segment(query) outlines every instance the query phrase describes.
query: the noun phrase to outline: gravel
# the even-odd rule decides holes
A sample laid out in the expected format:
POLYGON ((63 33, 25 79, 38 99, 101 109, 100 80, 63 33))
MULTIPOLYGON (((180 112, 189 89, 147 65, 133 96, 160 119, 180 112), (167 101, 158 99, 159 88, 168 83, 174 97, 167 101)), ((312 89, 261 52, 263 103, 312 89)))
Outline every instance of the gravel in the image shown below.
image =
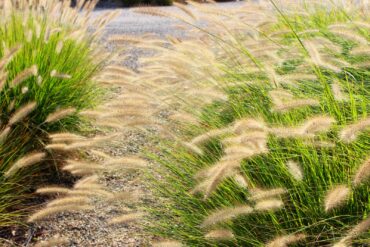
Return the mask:
MULTIPOLYGON (((101 247, 130 247, 149 246, 154 237, 146 235, 141 226, 142 224, 136 223, 108 226, 107 220, 114 217, 129 212, 134 212, 142 207, 144 203, 150 203, 154 200, 142 182, 143 180, 141 172, 131 172, 127 173, 105 174, 101 177, 101 182, 106 185, 109 190, 115 192, 129 192, 136 193, 140 192, 141 199, 135 203, 130 203, 123 201, 117 201, 110 203, 99 200, 94 201, 96 205, 94 211, 79 213, 61 213, 50 217, 30 227, 34 233, 34 238, 41 240, 48 239, 58 234, 67 237, 72 242, 67 246, 74 247, 84 247, 88 246, 101 247)), ((133 12, 133 9, 122 9, 121 14, 111 23, 106 28, 104 38, 105 39, 112 35, 119 34, 140 35, 148 33, 153 33, 161 37, 169 35, 182 38, 186 38, 186 34, 184 30, 174 27, 178 22, 170 18, 145 15, 133 12)), ((136 154, 145 148, 155 145, 151 142, 149 137, 153 135, 153 131, 124 131, 119 142, 104 149, 104 151, 114 156, 122 156, 136 154)), ((129 57, 121 63, 129 68, 136 69, 139 67, 138 58, 144 56, 153 56, 153 52, 136 49, 127 49, 129 57)), ((96 16, 108 13, 112 9, 97 9, 94 13, 96 16)), ((226 8, 231 7, 237 7, 241 4, 239 2, 221 4, 226 8)), ((161 10, 182 13, 174 7, 161 7, 161 10)), ((114 52, 116 48, 111 43, 103 41, 106 48, 114 52)), ((165 123, 165 113, 158 116, 160 122, 165 123)), ((7 242, 0 242, 0 246, 7 246, 7 242)))
MULTIPOLYGON (((151 203, 153 199, 147 189, 142 183, 143 179, 141 173, 137 171, 128 173, 104 174, 101 178, 101 182, 106 185, 109 190, 113 192, 125 192, 140 193, 140 200, 135 203, 128 203, 124 201, 119 201, 112 203, 108 203, 98 200, 95 201, 95 209, 89 212, 71 213, 61 213, 48 218, 34 226, 36 232, 38 232, 38 240, 48 239, 58 234, 67 237, 72 242, 67 246, 74 247, 83 247, 87 246, 106 247, 130 247, 149 246, 153 237, 145 234, 140 223, 132 223, 109 226, 107 220, 125 213, 134 212, 141 208, 144 203, 151 203)), ((136 13, 129 9, 123 9, 119 17, 107 26, 105 32, 104 39, 108 38, 112 35, 120 34, 139 35, 147 33, 154 33, 160 37, 171 35, 178 37, 185 37, 184 31, 175 29, 173 25, 178 23, 174 20, 169 18, 149 16, 136 13)), ((128 155, 136 154, 145 148, 151 145, 149 136, 153 134, 153 131, 124 131, 119 141, 109 147, 105 147, 103 151, 117 157, 128 155)), ((139 67, 138 58, 144 56, 152 56, 153 52, 130 48, 125 52, 130 56, 121 63, 129 68, 136 69, 139 67)), ((114 52, 116 48, 113 44, 103 41, 107 49, 114 52)), ((99 9, 94 12, 95 15, 107 14, 111 10, 99 9)), ((167 7, 166 10, 174 11, 174 7, 167 7)), ((114 93, 119 95, 119 90, 114 93)), ((164 119, 159 119, 162 123, 164 119)), ((162 114, 157 117, 161 118, 162 114)))

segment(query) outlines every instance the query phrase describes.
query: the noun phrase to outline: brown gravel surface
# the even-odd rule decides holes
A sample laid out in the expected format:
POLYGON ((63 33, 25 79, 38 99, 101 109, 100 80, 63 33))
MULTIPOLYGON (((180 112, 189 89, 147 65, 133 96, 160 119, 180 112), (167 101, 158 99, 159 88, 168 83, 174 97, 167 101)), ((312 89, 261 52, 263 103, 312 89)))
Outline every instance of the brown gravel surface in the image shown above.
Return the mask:
MULTIPOLYGON (((96 199, 94 202, 94 210, 85 212, 72 213, 66 212, 49 217, 33 226, 34 239, 41 240, 49 239, 58 234, 69 239, 71 243, 67 246, 74 247, 97 246, 102 247, 126 247, 149 246, 153 237, 145 234, 142 227, 146 222, 135 222, 124 224, 112 225, 108 225, 107 221, 112 218, 131 212, 137 212, 146 203, 153 203, 150 193, 143 183, 143 176, 142 171, 134 171, 128 172, 124 172, 106 173, 101 176, 100 182, 106 186, 109 191, 117 193, 120 192, 131 192, 133 196, 137 195, 139 199, 135 201, 120 200, 112 202, 96 199)), ((145 131, 139 130, 122 131, 119 140, 101 150, 114 157, 121 157, 140 153, 143 149, 148 148, 152 145, 151 141, 151 136, 155 135, 156 130, 150 129, 145 131)), ((129 24, 136 20, 135 26, 143 22, 142 26, 147 23, 148 18, 138 14, 134 14, 129 10, 123 10, 121 16, 107 26, 105 39, 114 34, 132 34, 135 29, 129 24)), ((151 23, 152 27, 160 28, 164 33, 154 32, 162 36, 168 34, 181 36, 178 31, 173 29, 172 25, 174 21, 168 18, 155 17, 151 23)), ((150 56, 154 54, 134 49, 128 49, 129 58, 122 62, 123 65, 136 70, 139 66, 137 62, 138 57, 143 56, 150 56)), ((116 95, 124 94, 124 88, 119 88, 112 93, 111 98, 114 99, 116 95)), ((156 121, 166 124, 164 114, 158 114, 156 121)), ((137 28, 135 34, 142 34, 150 32, 150 30, 137 28)), ((114 51, 115 47, 108 43, 105 44, 107 48, 114 51)), ((104 13, 109 10, 98 10, 99 14, 104 13)))
MULTIPOLYGON (((131 247, 138 246, 150 246, 149 244, 151 237, 144 234, 140 223, 132 223, 116 225, 108 225, 107 220, 121 215, 126 213, 135 212, 142 206, 143 201, 151 201, 149 192, 142 182, 142 177, 140 171, 132 171, 112 174, 106 173, 101 176, 101 183, 105 185, 109 191, 117 193, 120 192, 131 192, 133 196, 137 196, 141 198, 136 201, 128 202, 124 200, 117 200, 109 202, 97 198, 94 202, 95 206, 93 211, 74 213, 62 213, 51 217, 37 224, 37 231, 41 232, 39 239, 47 239, 54 236, 59 233, 71 241, 69 246, 77 246, 81 247, 88 246, 110 246, 114 247, 123 246, 131 247)), ((108 147, 103 150, 114 157, 117 157, 131 154, 135 154, 140 150, 148 143, 145 134, 135 131, 131 131, 123 134, 119 143, 119 147, 108 147)))
MULTIPOLYGON (((23 239, 22 243, 17 245, 7 240, 0 240, 0 246, 33 246, 34 240, 45 240, 59 234, 60 236, 67 237, 70 241, 69 247, 86 247, 90 246, 103 247, 134 247, 149 246, 154 237, 144 233, 142 226, 146 222, 134 222, 126 224, 114 225, 108 225, 107 221, 112 218, 126 213, 139 211, 145 203, 154 203, 154 200, 145 186, 143 182, 143 174, 139 171, 111 173, 104 173, 100 178, 101 183, 105 185, 109 191, 116 192, 132 192, 133 195, 138 195, 139 199, 134 202, 129 202, 126 200, 120 200, 112 202, 108 202, 101 199, 96 199, 94 210, 85 212, 75 213, 60 213, 31 226, 23 234, 23 239)), ((169 18, 145 16, 133 12, 129 9, 125 9, 117 19, 107 26, 105 38, 115 34, 137 34, 154 33, 161 37, 168 35, 179 37, 185 37, 184 31, 174 28, 175 21, 169 18)), ((151 137, 156 134, 156 130, 151 129, 144 131, 123 131, 118 141, 103 150, 101 150, 115 157, 122 157, 126 155, 137 154, 141 152, 144 148, 149 148, 154 145, 151 137)), ((128 51, 130 56, 122 64, 135 70, 140 66, 137 62, 138 57, 145 56, 152 56, 153 53, 133 49, 128 51)), ((157 121, 164 126, 167 122, 163 112, 157 116, 157 121)), ((107 13, 111 10, 100 9, 95 12, 98 15, 107 13)), ((119 88, 112 95, 113 98, 125 89, 119 88)), ((105 45, 109 50, 114 51, 115 47, 107 43, 105 45)), ((174 7, 166 7, 165 10, 176 11, 174 7)))

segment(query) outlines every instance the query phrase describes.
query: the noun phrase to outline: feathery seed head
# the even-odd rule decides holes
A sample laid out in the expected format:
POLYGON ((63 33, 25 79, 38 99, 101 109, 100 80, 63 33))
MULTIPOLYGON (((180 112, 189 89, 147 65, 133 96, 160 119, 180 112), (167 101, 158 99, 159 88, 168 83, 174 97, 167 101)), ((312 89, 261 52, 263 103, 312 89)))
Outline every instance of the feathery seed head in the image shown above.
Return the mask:
POLYGON ((287 193, 287 190, 283 188, 277 188, 266 190, 255 188, 256 189, 251 189, 250 192, 251 193, 250 200, 254 201, 258 201, 283 195, 283 194, 287 193))
POLYGON ((236 121, 233 127, 236 134, 241 134, 245 132, 257 131, 261 131, 262 132, 267 129, 263 121, 254 119, 242 119, 237 121, 236 121))
POLYGON ((209 232, 205 235, 205 238, 208 239, 218 241, 226 240, 230 240, 234 239, 234 235, 232 231, 228 230, 221 229, 219 230, 213 230, 209 232))
POLYGON ((183 247, 183 246, 180 242, 171 240, 164 240, 166 241, 162 241, 153 243, 153 247, 183 247))
POLYGON ((240 206, 232 207, 228 208, 220 209, 210 214, 203 222, 201 226, 203 227, 207 227, 212 225, 239 217, 239 216, 249 214, 253 212, 253 208, 251 206, 247 205, 242 205, 240 206))
POLYGON ((362 183, 366 182, 370 177, 370 158, 367 158, 358 169, 354 177, 353 182, 356 187, 362 183))
POLYGON ((32 153, 23 157, 13 164, 9 170, 5 172, 4 176, 7 177, 9 177, 18 171, 18 170, 27 166, 30 166, 37 163, 41 162, 46 156, 46 154, 44 153, 32 153))
POLYGON ((37 76, 38 71, 37 66, 38 65, 32 65, 31 67, 24 70, 15 77, 11 83, 10 87, 15 87, 22 83, 22 82, 26 80, 32 76, 37 76))
POLYGON ((54 187, 50 186, 52 187, 46 187, 37 189, 36 192, 36 193, 43 194, 54 194, 56 193, 65 194, 71 191, 70 190, 70 189, 63 187, 54 187))
POLYGON ((142 213, 132 213, 128 214, 116 217, 109 220, 108 223, 110 225, 121 224, 125 223, 129 223, 133 221, 136 221, 142 218, 144 214, 142 213))
POLYGON ((304 240, 306 237, 306 235, 304 234, 288 234, 290 235, 286 235, 277 237, 266 245, 266 247, 288 247, 288 245, 304 240))
POLYGON ((325 211, 328 212, 331 210, 340 206, 347 200, 351 191, 347 186, 343 185, 339 185, 334 187, 328 191, 325 197, 325 211))
POLYGON ((302 169, 297 162, 293 161, 294 160, 289 160, 286 164, 287 168, 290 173, 295 179, 299 181, 303 180, 303 173, 302 169))
POLYGON ((191 151, 195 153, 195 154, 202 155, 204 154, 203 150, 194 144, 186 142, 182 142, 182 145, 187 148, 191 151))
POLYGON ((370 217, 367 218, 363 220, 350 230, 345 237, 343 237, 339 243, 344 244, 349 243, 354 239, 359 236, 363 233, 369 230, 370 226, 370 217))
POLYGON ((0 144, 4 143, 6 140, 11 131, 11 127, 8 126, 0 132, 0 144))
POLYGON ((350 247, 348 244, 342 241, 339 242, 334 244, 333 247, 350 247))
POLYGON ((85 137, 70 133, 64 132, 60 133, 54 133, 49 135, 49 137, 52 141, 54 143, 67 142, 80 141, 85 139, 85 137))
POLYGON ((57 72, 59 71, 53 70, 52 70, 50 74, 51 77, 63 79, 70 79, 73 77, 70 75, 57 72))
POLYGON ((66 144, 56 143, 58 144, 49 144, 45 146, 45 149, 49 150, 64 151, 68 150, 67 146, 68 147, 66 144))
POLYGON ((249 188, 249 182, 247 178, 241 174, 237 174, 233 177, 234 179, 238 185, 244 188, 249 188))
POLYGON ((58 42, 56 46, 55 52, 58 54, 60 54, 63 48, 64 44, 65 43, 61 40, 59 41, 58 42))
POLYGON ((51 239, 39 242, 34 245, 34 247, 47 247, 58 246, 66 244, 70 243, 69 242, 68 238, 64 237, 59 237, 61 236, 57 235, 51 238, 51 239))
POLYGON ((182 10, 182 12, 186 14, 193 19, 196 20, 198 19, 190 9, 185 6, 186 5, 179 3, 175 2, 173 3, 174 5, 175 6, 181 10, 182 10))
POLYGON ((369 43, 366 38, 365 38, 361 36, 355 32, 351 30, 331 30, 332 33, 336 35, 341 36, 346 39, 348 39, 352 41, 354 41, 361 44, 362 45, 368 45, 369 43))
POLYGON ((64 108, 66 109, 62 109, 58 110, 55 112, 48 115, 45 121, 46 123, 50 123, 58 121, 66 117, 75 113, 76 111, 76 109, 74 108, 64 108))
POLYGON ((344 101, 348 100, 348 98, 342 91, 342 89, 338 81, 336 81, 331 84, 331 86, 333 95, 335 99, 335 100, 340 101, 344 101))
POLYGON ((91 210, 92 208, 91 206, 83 205, 84 206, 72 205, 64 205, 62 206, 48 207, 40 210, 29 217, 28 222, 34 222, 42 219, 48 216, 62 212, 69 211, 80 211, 91 210))
POLYGON ((318 100, 314 99, 295 99, 297 100, 292 100, 284 103, 278 104, 280 105, 276 105, 271 109, 277 112, 285 112, 294 109, 303 107, 314 106, 319 106, 320 104, 320 102, 318 100))
POLYGON ((212 138, 225 134, 230 133, 231 128, 224 128, 220 129, 217 129, 211 130, 202 135, 198 136, 191 141, 191 143, 197 145, 195 144, 200 144, 206 141, 207 141, 212 138))
POLYGON ((258 201, 257 201, 255 206, 255 210, 260 211, 267 211, 276 210, 282 208, 284 205, 283 201, 279 199, 264 199, 266 200, 258 201))
POLYGON ((36 102, 32 102, 23 106, 15 112, 11 118, 9 119, 9 123, 8 123, 10 126, 21 121, 34 110, 35 110, 36 106, 37 106, 36 102))
POLYGON ((48 203, 47 206, 48 207, 60 206, 65 205, 84 205, 89 203, 89 201, 88 197, 80 196, 73 196, 69 197, 63 197, 65 198, 56 199, 48 203))
POLYGON ((349 125, 342 129, 342 130, 339 134, 340 139, 344 142, 349 143, 356 140, 359 133, 360 132, 370 127, 370 117, 361 120, 356 123, 349 125))
POLYGON ((301 129, 304 133, 317 134, 315 133, 324 132, 328 130, 329 130, 332 124, 335 123, 335 119, 331 117, 327 116, 315 116, 305 121, 301 129))

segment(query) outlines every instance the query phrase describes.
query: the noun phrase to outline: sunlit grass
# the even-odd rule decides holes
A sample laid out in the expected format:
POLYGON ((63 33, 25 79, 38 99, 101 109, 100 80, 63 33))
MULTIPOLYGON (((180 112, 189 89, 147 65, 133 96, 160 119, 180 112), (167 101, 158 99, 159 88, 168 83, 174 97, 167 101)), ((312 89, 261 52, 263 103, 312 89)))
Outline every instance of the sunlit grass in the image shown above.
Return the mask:
MULTIPOLYGON (((263 246, 278 236, 293 234, 303 234, 307 237, 296 246, 326 246, 340 241, 357 224, 368 217, 370 206, 368 181, 357 187, 352 180, 358 169, 369 157, 369 132, 364 128, 353 141, 343 138, 342 129, 350 124, 366 120, 370 109, 368 65, 362 66, 369 58, 369 51, 354 55, 354 50, 366 45, 361 43, 363 39, 369 41, 368 20, 359 18, 355 12, 341 8, 329 9, 317 9, 312 12, 303 9, 304 13, 289 14, 278 11, 277 23, 262 28, 263 36, 268 37, 280 46, 276 53, 282 61, 266 55, 255 56, 252 63, 259 65, 259 72, 249 72, 251 64, 231 65, 223 60, 218 60, 226 66, 224 76, 215 78, 222 87, 226 86, 227 101, 219 101, 204 107, 198 117, 201 126, 188 125, 181 122, 182 139, 188 140, 208 131, 231 126, 240 119, 253 119, 264 123, 269 128, 266 143, 268 151, 243 159, 237 172, 226 171, 233 175, 220 180, 215 190, 208 196, 202 188, 194 194, 194 189, 199 187, 211 170, 204 169, 216 166, 223 157, 228 157, 225 138, 238 134, 221 135, 211 138, 203 144, 197 144, 203 151, 202 156, 171 141, 161 141, 160 155, 148 155, 162 166, 157 171, 161 178, 149 175, 155 194, 164 198, 159 204, 148 208, 152 221, 150 231, 167 239, 178 240, 188 246, 263 246), (241 215, 206 228, 201 226, 207 216, 220 209, 242 205, 258 205, 251 199, 255 188, 264 189, 284 188, 288 191, 281 198, 285 205, 278 210, 241 215), (328 130, 318 134, 313 138, 290 136, 294 131, 293 127, 299 126, 306 120, 319 115, 333 118, 335 122, 328 130), (332 211, 325 210, 324 204, 328 190, 337 185, 345 185, 352 191, 347 200, 332 211), (271 94, 277 90, 288 92, 295 99, 311 99, 318 103, 302 107, 288 106, 286 111, 281 111, 271 94), (205 238, 206 233, 215 229, 230 229, 236 238, 226 241, 215 241, 205 238), (292 160, 298 163, 303 175, 303 180, 296 179, 286 165, 292 160), (336 35, 333 31, 335 23, 340 27, 344 22, 353 35, 336 35), (316 55, 314 50, 325 44, 318 42, 310 49, 311 39, 321 37, 330 42, 316 55), (248 185, 241 184, 236 175, 244 177, 248 185), (276 134, 276 127, 281 127, 287 134, 276 134), (337 86, 343 94, 338 93, 337 86)), ((240 56, 250 56, 257 53, 242 45, 245 40, 241 39, 234 51, 239 51, 240 56)), ((365 232, 347 241, 362 245, 370 238, 369 231, 365 228, 365 232)), ((255 133, 245 128, 246 135, 255 133)), ((294 101, 287 98, 283 99, 289 103, 294 101)))
MULTIPOLYGON (((48 140, 47 134, 52 131, 77 130, 80 119, 74 115, 52 123, 45 123, 46 117, 51 113, 64 108, 72 107, 77 111, 94 106, 99 102, 101 91, 92 78, 101 70, 101 58, 91 56, 95 51, 89 38, 76 39, 76 35, 72 36, 74 30, 68 26, 57 22, 46 14, 31 13, 28 17, 21 11, 15 11, 8 17, 1 21, 0 32, 0 58, 12 48, 19 47, 18 51, 1 73, 2 76, 8 74, 4 79, 4 84, 0 91, 0 131, 4 130, 9 119, 16 111, 29 102, 36 102, 37 106, 35 110, 20 122, 13 126, 5 141, 0 143, 0 227, 12 225, 20 219, 15 216, 26 214, 21 202, 29 196, 39 182, 47 180, 56 180, 60 175, 58 169, 58 157, 47 156, 46 161, 21 170, 9 177, 5 177, 4 173, 11 167, 14 162, 29 152, 43 149, 48 140), (24 70, 32 66, 37 66, 37 74, 28 77, 15 87, 11 87, 12 80, 24 70), (64 78, 52 74, 53 69, 60 74, 65 74, 64 78)), ((82 31, 79 36, 83 35, 82 31)))

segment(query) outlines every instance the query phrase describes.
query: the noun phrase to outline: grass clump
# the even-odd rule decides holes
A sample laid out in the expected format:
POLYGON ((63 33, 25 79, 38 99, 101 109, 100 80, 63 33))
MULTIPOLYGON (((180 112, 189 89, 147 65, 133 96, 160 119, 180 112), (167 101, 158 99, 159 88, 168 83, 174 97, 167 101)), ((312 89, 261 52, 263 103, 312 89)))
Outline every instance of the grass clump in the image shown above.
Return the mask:
MULTIPOLYGON (((218 10, 207 11, 208 28, 212 38, 205 42, 214 52, 213 57, 207 58, 205 50, 198 54, 195 47, 199 44, 176 41, 166 56, 170 58, 167 73, 178 77, 169 82, 186 95, 186 87, 198 86, 200 90, 223 90, 227 96, 196 111, 197 101, 186 102, 179 108, 196 114, 199 118, 190 126, 181 117, 182 135, 175 142, 168 140, 162 142, 160 155, 149 155, 162 166, 157 171, 162 179, 151 179, 151 185, 159 196, 164 197, 162 204, 147 208, 153 219, 150 231, 167 239, 177 240, 188 246, 350 246, 354 244, 363 246, 369 243, 369 178, 367 170, 369 166, 369 67, 368 60, 369 23, 363 7, 351 3, 345 8, 337 6, 319 6, 312 5, 298 7, 304 12, 292 12, 289 7, 247 5, 244 9, 228 13, 221 17, 217 17, 218 10), (188 61, 197 62, 198 56, 204 60, 209 59, 215 67, 204 70, 201 61, 195 65, 188 61), (252 8, 261 10, 252 19, 247 15, 252 8), (188 74, 179 68, 181 63, 187 65, 188 74)), ((164 78, 170 78, 163 69, 164 78)), ((204 36, 198 42, 201 47, 204 36)))
MULTIPOLYGON (((88 3, 81 11, 85 16, 79 16, 77 11, 69 6, 67 1, 63 3, 58 1, 44 1, 40 3, 33 3, 29 1, 4 1, 0 9, 2 17, 0 28, 0 166, 0 228, 19 223, 19 216, 25 214, 25 208, 22 203, 40 182, 49 179, 57 179, 59 175, 58 168, 60 157, 43 147, 49 142, 48 133, 55 131, 77 130, 80 119, 76 114, 83 109, 92 107, 97 104, 101 90, 93 80, 102 67, 102 54, 93 42, 99 31, 99 26, 96 33, 87 33, 87 26, 90 21, 89 14, 94 6, 88 3)), ((84 0, 78 3, 83 4, 84 0)))

